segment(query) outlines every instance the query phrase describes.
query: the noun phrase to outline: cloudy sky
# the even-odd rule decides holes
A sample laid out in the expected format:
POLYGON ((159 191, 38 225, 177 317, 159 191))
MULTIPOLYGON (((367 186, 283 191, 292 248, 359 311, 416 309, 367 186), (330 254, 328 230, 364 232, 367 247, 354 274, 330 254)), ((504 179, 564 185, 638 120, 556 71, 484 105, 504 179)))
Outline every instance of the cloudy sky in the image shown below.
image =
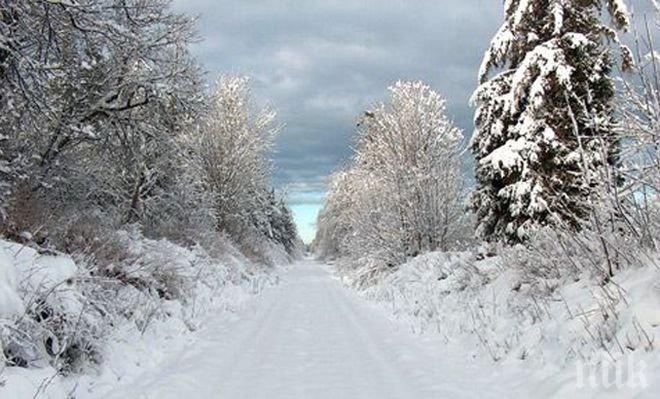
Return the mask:
POLYGON ((370 104, 386 97, 386 87, 397 80, 423 80, 447 97, 450 116, 470 135, 472 112, 468 105, 468 98, 475 87, 477 70, 484 51, 502 19, 502 1, 490 0, 175 0, 175 9, 199 16, 199 32, 203 40, 193 48, 212 80, 220 73, 244 74, 252 77, 254 93, 260 103, 267 103, 278 109, 281 122, 287 124, 278 141, 276 185, 286 190, 302 236, 308 241, 314 236, 314 221, 324 195, 326 178, 350 155, 356 117, 370 104))

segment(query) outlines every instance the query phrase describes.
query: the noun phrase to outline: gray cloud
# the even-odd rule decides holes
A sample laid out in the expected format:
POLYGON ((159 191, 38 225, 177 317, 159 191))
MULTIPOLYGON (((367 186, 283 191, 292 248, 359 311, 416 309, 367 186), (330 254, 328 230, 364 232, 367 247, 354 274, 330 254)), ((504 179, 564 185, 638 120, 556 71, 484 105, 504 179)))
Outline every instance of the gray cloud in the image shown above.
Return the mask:
POLYGON ((449 99, 449 110, 459 125, 469 131, 472 117, 466 101, 475 86, 476 72, 483 53, 501 18, 501 3, 491 0, 396 1, 380 0, 351 1, 253 0, 175 0, 174 5, 177 10, 200 15, 200 42, 194 49, 211 77, 224 72, 246 74, 253 78, 254 92, 259 99, 276 107, 286 127, 279 139, 275 161, 278 169, 277 184, 288 187, 292 203, 319 202, 325 179, 349 154, 356 118, 368 105, 386 96, 386 87, 400 78, 425 80, 449 99))
MULTIPOLYGON (((288 186, 292 203, 319 202, 325 177, 349 155, 356 117, 370 104, 385 97, 388 85, 399 79, 415 79, 424 80, 447 97, 449 112, 460 127, 471 135, 472 113, 467 101, 476 84, 476 73, 484 51, 502 19, 502 1, 487 0, 263 0, 175 0, 174 5, 177 10, 199 15, 202 42, 195 46, 195 51, 212 77, 224 72, 246 74, 253 78, 254 91, 259 100, 277 108, 286 128, 279 138, 275 160, 278 170, 276 182, 280 187, 288 186)), ((648 0, 634 0, 633 4, 644 11, 648 11, 648 0)))

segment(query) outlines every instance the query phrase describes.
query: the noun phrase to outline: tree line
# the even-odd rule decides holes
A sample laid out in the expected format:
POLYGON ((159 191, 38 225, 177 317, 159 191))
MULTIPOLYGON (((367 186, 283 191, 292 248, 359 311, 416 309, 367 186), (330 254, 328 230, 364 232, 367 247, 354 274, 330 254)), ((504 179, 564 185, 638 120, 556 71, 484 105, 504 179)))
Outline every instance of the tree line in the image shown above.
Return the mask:
POLYGON ((189 48, 197 39, 194 18, 171 11, 168 0, 93 0, 77 1, 41 0, 27 1, 1 0, 0 5, 0 232, 9 238, 28 239, 41 246, 73 252, 86 249, 94 238, 76 233, 83 224, 111 230, 127 225, 137 225, 147 236, 167 238, 184 244, 210 240, 217 231, 225 233, 247 252, 259 256, 266 251, 264 242, 275 243, 293 254, 298 243, 289 208, 271 186, 273 141, 280 129, 274 110, 256 107, 247 78, 228 76, 219 78, 212 92, 207 90, 202 70, 189 48))

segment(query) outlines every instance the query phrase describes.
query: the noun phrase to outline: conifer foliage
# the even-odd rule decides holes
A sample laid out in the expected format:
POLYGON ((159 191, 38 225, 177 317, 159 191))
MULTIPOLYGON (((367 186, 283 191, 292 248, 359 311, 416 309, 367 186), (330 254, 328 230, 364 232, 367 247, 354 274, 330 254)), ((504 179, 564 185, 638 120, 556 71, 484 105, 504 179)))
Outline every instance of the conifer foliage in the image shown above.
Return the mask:
MULTIPOLYGON (((626 7, 621 0, 506 0, 505 5, 505 20, 486 52, 480 72, 480 85, 471 99, 477 108, 475 119, 476 129, 470 146, 476 158, 476 177, 478 186, 472 198, 472 207, 478 217, 478 235, 489 240, 524 241, 530 232, 542 226, 555 225, 578 229, 581 222, 591 211, 590 199, 598 184, 591 174, 602 164, 615 162, 617 149, 612 108, 614 86, 610 73, 613 66, 613 57, 608 44, 618 42, 616 29, 625 29, 629 24, 626 7), (612 23, 605 23, 600 13, 606 9, 612 23)), ((630 64, 630 52, 620 45, 624 67, 630 64)))

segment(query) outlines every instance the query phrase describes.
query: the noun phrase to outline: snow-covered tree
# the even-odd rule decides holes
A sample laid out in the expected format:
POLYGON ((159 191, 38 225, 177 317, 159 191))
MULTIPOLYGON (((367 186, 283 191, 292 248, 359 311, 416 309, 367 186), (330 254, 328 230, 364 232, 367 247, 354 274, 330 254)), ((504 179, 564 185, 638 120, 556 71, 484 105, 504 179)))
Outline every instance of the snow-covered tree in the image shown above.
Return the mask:
MULTIPOLYGON (((613 107, 614 85, 610 74, 614 60, 607 42, 618 42, 616 29, 625 29, 629 23, 626 7, 621 0, 509 0, 504 3, 505 22, 496 34, 485 55, 479 76, 481 85, 474 94, 473 101, 477 108, 475 119, 476 130, 470 145, 476 158, 476 177, 478 185, 472 199, 472 206, 477 215, 479 235, 489 240, 522 241, 536 228, 547 225, 563 225, 576 230, 591 211, 590 198, 598 182, 592 173, 601 165, 617 162, 618 144, 614 132, 613 107), (606 9, 611 19, 611 25, 604 22, 600 12, 606 9)), ((621 45, 624 68, 631 64, 629 51, 621 45)))
POLYGON ((268 158, 278 126, 274 125, 274 112, 253 107, 246 78, 222 78, 214 95, 207 95, 199 68, 188 47, 195 38, 194 19, 171 11, 170 0, 146 0, 14 1, 0 0, 0 211, 0 229, 7 235, 39 230, 39 240, 66 247, 63 230, 84 219, 97 226, 138 225, 147 236, 165 237, 187 243, 215 234, 216 229, 228 231, 237 243, 268 241, 291 246, 298 241, 287 209, 270 191, 271 164, 268 158))
POLYGON ((263 190, 267 189, 272 170, 272 166, 269 158, 279 126, 275 122, 276 111, 266 108, 258 110, 250 93, 249 81, 246 77, 222 76, 217 82, 215 91, 211 99, 211 108, 208 116, 194 139, 197 141, 197 150, 202 161, 208 183, 216 195, 216 214, 220 228, 227 230, 233 234, 239 234, 249 223, 251 210, 262 198, 263 190))
POLYGON ((460 206, 461 190, 460 161, 458 157, 458 145, 464 136, 446 116, 445 100, 428 86, 420 82, 398 82, 390 88, 390 102, 377 104, 363 117, 360 124, 356 162, 359 168, 373 175, 380 185, 389 189, 390 202, 396 205, 394 211, 400 219, 407 255, 415 255, 424 250, 447 249, 453 226, 462 213, 460 206))
POLYGON ((124 221, 137 222, 145 217, 147 201, 169 186, 167 166, 174 158, 176 136, 195 118, 202 106, 203 93, 199 71, 187 47, 194 38, 192 18, 172 13, 167 0, 140 0, 120 1, 88 0, 73 2, 40 0, 35 2, 2 1, 0 28, 3 53, 2 71, 3 93, 0 103, 2 119, 13 118, 13 122, 3 124, 3 153, 9 165, 21 167, 20 189, 17 195, 17 214, 11 221, 21 224, 25 219, 20 213, 21 202, 38 201, 46 214, 61 214, 60 206, 80 211, 93 207, 112 212, 116 209, 124 221))
POLYGON ((317 223, 317 232, 312 246, 314 253, 323 259, 334 259, 346 255, 347 249, 347 243, 352 235, 352 225, 349 211, 354 210, 354 203, 355 191, 359 184, 352 179, 352 169, 349 168, 335 172, 331 175, 328 182, 328 192, 323 207, 318 216, 317 223))
POLYGON ((281 244, 289 251, 293 251, 298 242, 291 214, 282 201, 278 200, 270 187, 273 169, 270 157, 274 147, 274 140, 281 127, 276 121, 276 112, 268 107, 262 108, 256 106, 250 91, 249 78, 237 76, 221 76, 211 97, 208 113, 198 128, 190 133, 188 138, 200 162, 204 182, 212 192, 217 229, 224 231, 242 245, 259 247, 264 239, 281 244))
POLYGON ((300 250, 300 244, 296 227, 293 219, 293 215, 288 206, 282 198, 278 198, 274 190, 267 192, 264 212, 267 218, 267 229, 265 234, 269 239, 285 248, 290 255, 295 255, 295 251, 300 250))
MULTIPOLYGON (((9 295, 9 312, 0 316, 0 361, 3 367, 51 366, 61 374, 84 371, 89 363, 100 363, 103 339, 121 324, 145 332, 152 320, 170 316, 161 310, 164 303, 196 304, 198 295, 214 295, 229 282, 258 282, 249 276, 262 264, 283 263, 298 255, 299 243, 290 210, 270 187, 271 166, 268 158, 277 127, 273 125, 274 112, 254 112, 245 79, 225 79, 214 97, 206 91, 200 70, 189 48, 194 38, 194 19, 171 11, 169 0, 0 0, 0 237, 0 276, 9 266, 9 286, 0 281, 0 300, 9 295), (26 255, 17 280, 11 261, 21 252, 26 255), (72 255, 43 263, 43 254, 53 255, 62 251, 72 255), (20 241, 18 246, 3 240, 20 241), (82 261, 76 267, 71 258, 82 261)), ((181 318, 191 330, 198 307, 194 304, 181 318)))
POLYGON ((428 86, 420 82, 399 82, 389 88, 390 98, 388 102, 375 104, 360 120, 355 154, 349 167, 333 175, 327 200, 318 222, 320 232, 314 249, 326 256, 344 256, 355 262, 365 275, 371 275, 379 271, 402 263, 406 258, 437 249, 446 250, 453 246, 462 222, 462 177, 460 171, 459 146, 463 135, 445 115, 445 100, 428 86))
POLYGON ((645 24, 635 28, 635 63, 632 73, 632 79, 628 76, 621 80, 621 92, 618 109, 621 113, 621 128, 619 132, 622 145, 620 165, 611 173, 621 177, 624 182, 611 190, 609 194, 610 204, 618 214, 623 215, 625 229, 641 244, 654 250, 660 248, 660 202, 658 198, 660 194, 660 55, 653 46, 660 33, 660 3, 654 2, 655 8, 654 18, 645 19, 645 24))

